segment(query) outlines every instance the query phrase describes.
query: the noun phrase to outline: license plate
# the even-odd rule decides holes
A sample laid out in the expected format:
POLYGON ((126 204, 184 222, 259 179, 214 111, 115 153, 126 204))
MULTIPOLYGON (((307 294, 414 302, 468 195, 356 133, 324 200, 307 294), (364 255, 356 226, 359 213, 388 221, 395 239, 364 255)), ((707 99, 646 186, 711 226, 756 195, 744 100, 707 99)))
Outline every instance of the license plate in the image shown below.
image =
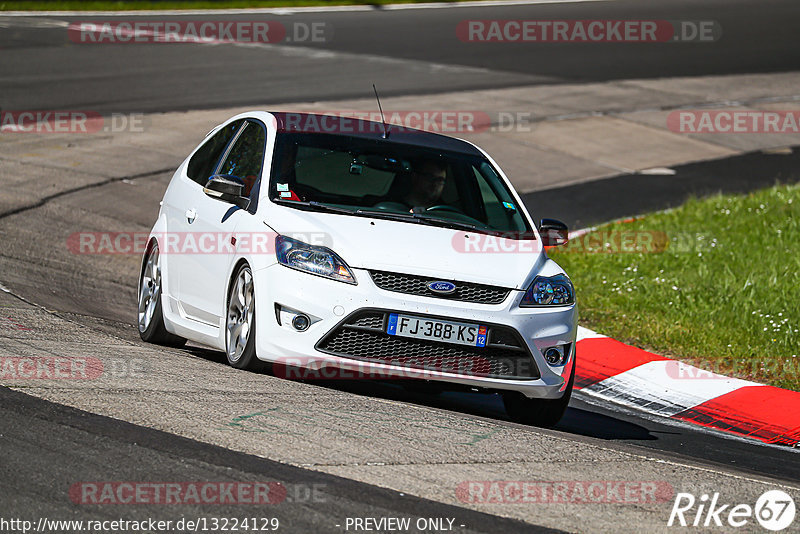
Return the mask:
POLYGON ((398 314, 390 314, 387 330, 388 335, 434 340, 477 347, 486 347, 488 327, 476 324, 446 321, 398 314))

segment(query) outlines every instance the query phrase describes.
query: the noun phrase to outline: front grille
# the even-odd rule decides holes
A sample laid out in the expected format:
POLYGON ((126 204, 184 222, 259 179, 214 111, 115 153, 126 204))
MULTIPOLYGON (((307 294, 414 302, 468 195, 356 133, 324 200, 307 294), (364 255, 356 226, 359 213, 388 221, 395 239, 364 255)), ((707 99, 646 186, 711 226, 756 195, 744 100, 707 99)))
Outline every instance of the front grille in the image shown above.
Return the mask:
POLYGON ((382 331, 384 323, 384 313, 372 313, 370 314, 364 314, 352 320, 349 324, 353 326, 359 326, 382 331))
POLYGON ((437 278, 406 274, 371 270, 370 274, 375 284, 382 289, 395 292, 476 303, 491 304, 498 304, 503 302, 509 294, 510 289, 494 286, 466 282, 452 281, 457 287, 454 293, 447 295, 434 293, 427 288, 429 282, 443 280, 437 278))
POLYGON ((539 372, 524 342, 514 329, 499 325, 488 325, 488 342, 486 347, 473 347, 436 341, 395 336, 386 333, 389 312, 382 310, 361 310, 350 315, 320 341, 316 347, 320 351, 338 356, 357 360, 394 365, 419 370, 448 372, 464 375, 494 378, 534 379, 540 378, 539 372))

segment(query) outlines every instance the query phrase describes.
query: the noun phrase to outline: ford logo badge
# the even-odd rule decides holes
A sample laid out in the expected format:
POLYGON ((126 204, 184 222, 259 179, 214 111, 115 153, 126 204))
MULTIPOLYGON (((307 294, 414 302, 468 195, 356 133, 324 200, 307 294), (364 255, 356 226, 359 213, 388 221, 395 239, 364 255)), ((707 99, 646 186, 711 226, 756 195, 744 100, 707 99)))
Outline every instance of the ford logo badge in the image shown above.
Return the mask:
POLYGON ((432 281, 427 284, 427 288, 431 291, 438 294, 447 295, 454 293, 456 290, 456 285, 450 282, 444 281, 432 281))

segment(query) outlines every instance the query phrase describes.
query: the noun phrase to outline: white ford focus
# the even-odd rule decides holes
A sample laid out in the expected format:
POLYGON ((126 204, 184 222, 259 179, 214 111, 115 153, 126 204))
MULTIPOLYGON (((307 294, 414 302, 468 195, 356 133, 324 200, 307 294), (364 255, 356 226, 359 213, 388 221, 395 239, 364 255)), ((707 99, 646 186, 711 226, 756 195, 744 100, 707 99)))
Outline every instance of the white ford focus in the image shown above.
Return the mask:
POLYGON ((565 272, 547 256, 544 246, 566 242, 566 226, 546 218, 537 229, 515 190, 492 159, 474 144, 437 134, 389 126, 388 136, 381 123, 319 115, 251 112, 236 116, 214 129, 176 171, 166 191, 143 258, 139 286, 138 327, 144 341, 175 345, 190 340, 226 351, 229 364, 246 370, 278 365, 293 369, 336 369, 340 375, 412 380, 502 393, 507 412, 515 421, 552 426, 561 418, 570 397, 574 377, 577 318, 574 289, 565 272))

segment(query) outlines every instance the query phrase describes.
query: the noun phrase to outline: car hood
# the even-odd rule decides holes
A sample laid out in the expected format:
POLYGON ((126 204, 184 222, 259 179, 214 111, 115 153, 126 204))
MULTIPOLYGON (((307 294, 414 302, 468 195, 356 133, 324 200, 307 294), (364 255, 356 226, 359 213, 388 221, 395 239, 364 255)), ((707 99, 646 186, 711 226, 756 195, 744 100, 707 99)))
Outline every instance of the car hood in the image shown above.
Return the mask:
POLYGON ((276 210, 268 225, 276 232, 312 244, 327 246, 335 252, 352 268, 392 271, 444 279, 466 281, 519 289, 525 288, 547 259, 540 246, 541 240, 519 241, 467 231, 367 217, 306 211, 275 205, 276 210))

